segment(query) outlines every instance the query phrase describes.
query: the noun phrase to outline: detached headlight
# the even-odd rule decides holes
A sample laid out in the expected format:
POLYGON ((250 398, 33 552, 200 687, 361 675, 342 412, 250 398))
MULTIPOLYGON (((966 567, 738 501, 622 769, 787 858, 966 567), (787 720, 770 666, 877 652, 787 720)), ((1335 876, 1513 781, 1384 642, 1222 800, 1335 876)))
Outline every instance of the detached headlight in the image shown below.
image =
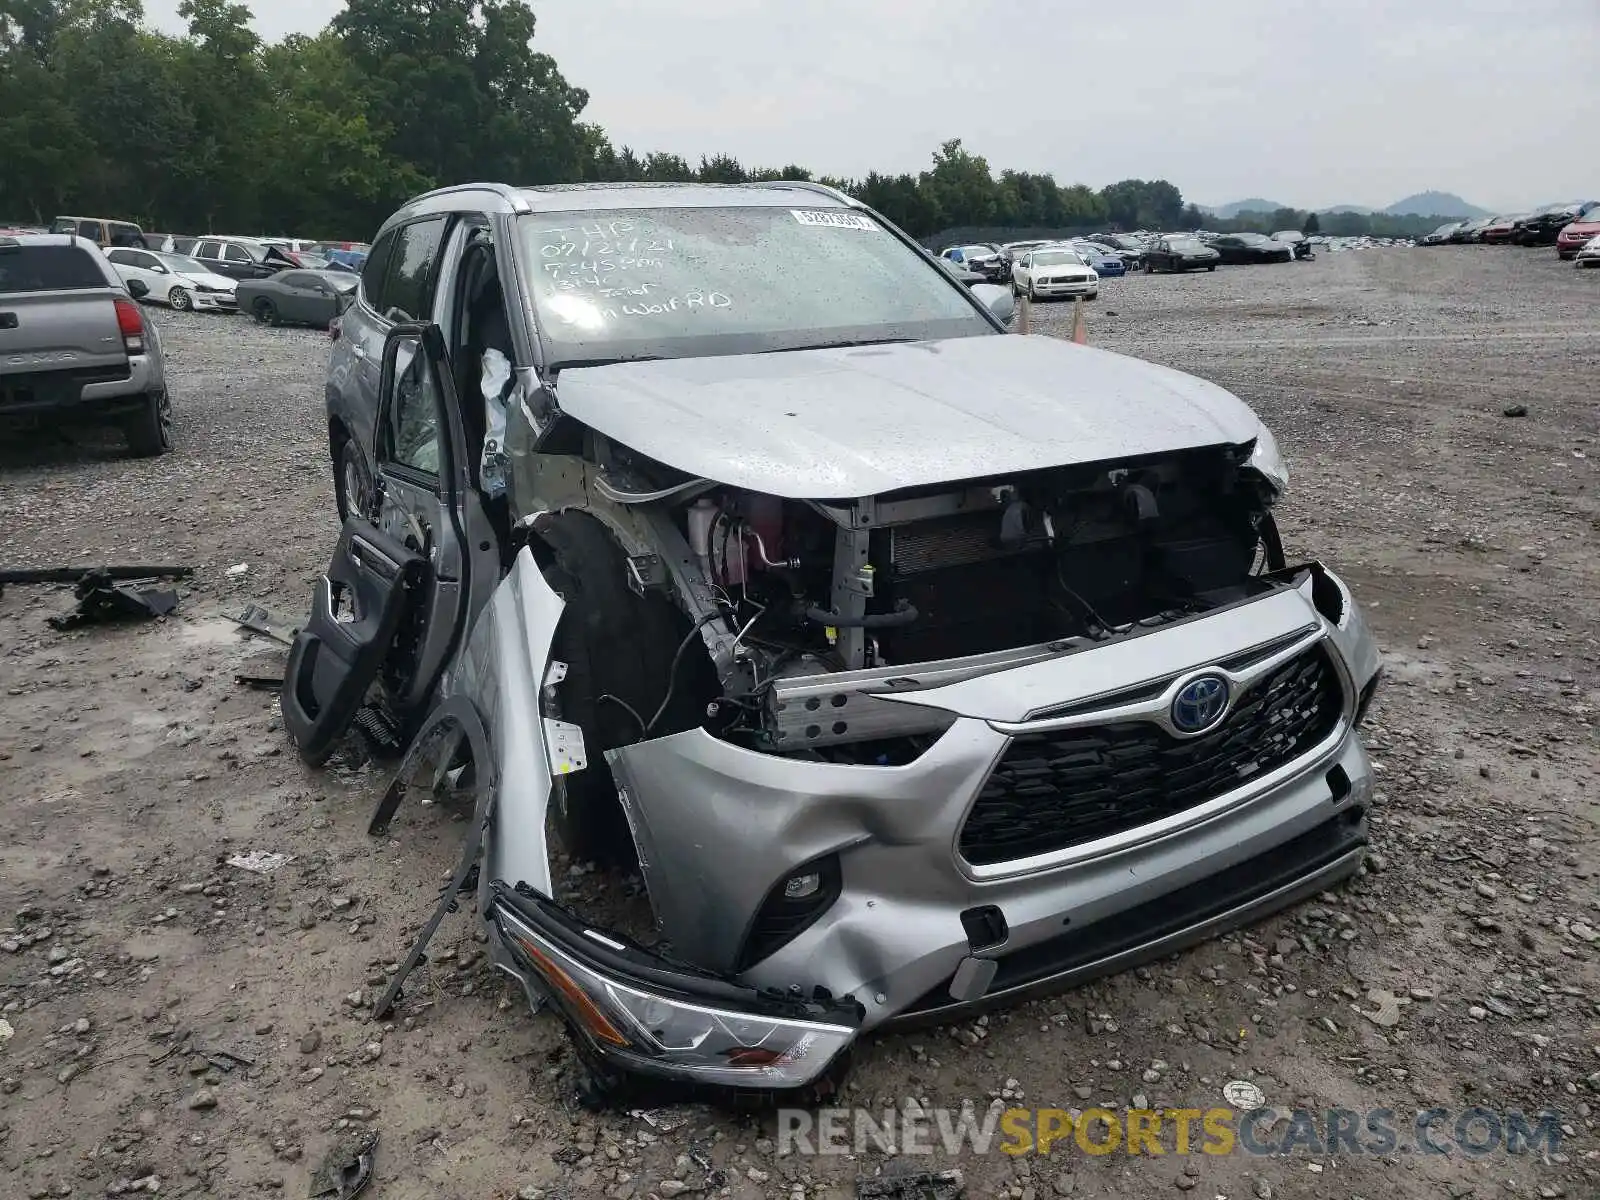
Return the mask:
POLYGON ((1249 465, 1259 472, 1280 492, 1286 491, 1289 481, 1289 467, 1282 457, 1274 436, 1263 423, 1259 428, 1249 465))
MULTIPOLYGON (((595 1051, 621 1069, 730 1087, 785 1089, 803 1086, 815 1080, 855 1037, 855 1027, 726 1009, 662 991, 649 990, 583 963, 501 906, 496 909, 509 949, 542 980, 546 992, 595 1051)), ((609 943, 608 950, 623 952, 621 943, 609 943)))

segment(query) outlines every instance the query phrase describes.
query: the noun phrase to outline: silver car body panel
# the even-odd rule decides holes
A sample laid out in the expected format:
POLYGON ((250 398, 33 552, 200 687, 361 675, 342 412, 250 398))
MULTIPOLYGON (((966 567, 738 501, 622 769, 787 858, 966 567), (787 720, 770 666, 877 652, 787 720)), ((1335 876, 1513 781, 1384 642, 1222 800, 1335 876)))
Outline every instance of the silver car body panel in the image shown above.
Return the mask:
MULTIPOLYGON (((971 952, 959 915, 975 905, 1000 905, 1009 926, 1006 955, 1059 936, 1065 920, 1080 930, 1256 857, 1366 803, 1373 786, 1372 769, 1353 727, 1356 698, 1377 668, 1377 650, 1343 584, 1344 612, 1336 624, 1317 612, 1309 583, 1139 636, 884 699, 934 706, 950 717, 950 727, 917 760, 901 766, 861 766, 798 759, 744 749, 696 728, 608 752, 658 924, 682 959, 733 976, 748 927, 772 885, 824 854, 840 856, 843 892, 814 925, 737 978, 757 987, 822 987, 866 1005, 865 1028, 889 1021, 950 978, 971 952), (1163 718, 1157 705, 1131 714, 1115 694, 1267 647, 1269 664, 1319 644, 1330 650, 1344 694, 1344 713, 1331 733, 1297 759, 1170 818, 1055 854, 979 868, 963 862, 956 843, 968 809, 1014 733, 1031 728, 1029 716, 1049 707, 1090 706, 1090 720, 1163 718), (1329 785, 1334 767, 1350 782, 1341 792, 1329 785)), ((544 818, 563 771, 573 768, 572 746, 554 747, 543 699, 559 700, 561 670, 549 652, 564 607, 524 548, 480 618, 447 685, 476 703, 493 740, 500 790, 486 848, 486 876, 526 884, 548 897, 552 883, 544 818)), ((1348 853, 1308 877, 1158 939, 1173 947, 1270 911, 1357 868, 1360 855, 1348 853)), ((1081 964, 1061 976, 1064 983, 1089 971, 1081 964)), ((1106 969, 1136 952, 1119 949, 1106 969)))
POLYGON ((562 371, 556 391, 563 412, 637 452, 687 473, 770 495, 803 499, 873 496, 908 488, 1221 444, 1244 444, 1259 436, 1261 422, 1241 400, 1215 384, 1149 362, 1048 337, 976 336, 915 343, 614 364, 562 371))
POLYGON ((547 584, 527 548, 523 548, 477 620, 441 689, 443 696, 463 694, 474 703, 491 737, 500 793, 495 799, 495 820, 487 841, 484 877, 526 883, 546 897, 552 893, 545 818, 556 778, 572 760, 553 761, 545 733, 541 697, 544 681, 564 673, 551 668, 550 647, 565 603, 547 584))

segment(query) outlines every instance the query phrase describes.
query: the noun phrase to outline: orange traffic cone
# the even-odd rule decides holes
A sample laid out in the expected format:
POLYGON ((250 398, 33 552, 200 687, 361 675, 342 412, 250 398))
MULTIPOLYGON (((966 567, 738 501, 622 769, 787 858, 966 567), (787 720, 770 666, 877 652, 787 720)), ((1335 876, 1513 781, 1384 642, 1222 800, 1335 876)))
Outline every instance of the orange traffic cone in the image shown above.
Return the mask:
POLYGON ((1075 343, 1081 345, 1087 345, 1086 330, 1083 315, 1083 301, 1081 297, 1074 297, 1073 325, 1071 339, 1075 343))

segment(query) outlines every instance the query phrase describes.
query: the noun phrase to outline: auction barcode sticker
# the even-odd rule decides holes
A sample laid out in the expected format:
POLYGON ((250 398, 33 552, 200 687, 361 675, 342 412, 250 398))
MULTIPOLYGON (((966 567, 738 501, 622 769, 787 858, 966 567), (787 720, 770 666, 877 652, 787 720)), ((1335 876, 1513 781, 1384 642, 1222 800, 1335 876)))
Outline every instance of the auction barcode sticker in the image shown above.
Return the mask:
POLYGON ((878 227, 870 218, 856 213, 836 211, 790 210, 795 219, 803 225, 818 226, 876 231, 878 227))

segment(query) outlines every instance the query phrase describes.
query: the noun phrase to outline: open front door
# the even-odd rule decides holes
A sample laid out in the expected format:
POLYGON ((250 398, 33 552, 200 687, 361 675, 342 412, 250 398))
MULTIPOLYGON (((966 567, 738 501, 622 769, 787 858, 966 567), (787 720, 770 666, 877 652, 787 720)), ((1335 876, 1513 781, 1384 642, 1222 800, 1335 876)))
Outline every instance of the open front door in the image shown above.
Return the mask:
POLYGON ((363 707, 370 712, 362 727, 402 747, 430 707, 440 676, 460 641, 469 616, 498 581, 498 556, 493 533, 473 484, 468 445, 440 331, 434 325, 396 325, 385 341, 375 447, 377 510, 371 519, 353 514, 345 523, 326 576, 317 585, 311 613, 291 648, 281 698, 285 724, 307 762, 324 762, 363 707))

